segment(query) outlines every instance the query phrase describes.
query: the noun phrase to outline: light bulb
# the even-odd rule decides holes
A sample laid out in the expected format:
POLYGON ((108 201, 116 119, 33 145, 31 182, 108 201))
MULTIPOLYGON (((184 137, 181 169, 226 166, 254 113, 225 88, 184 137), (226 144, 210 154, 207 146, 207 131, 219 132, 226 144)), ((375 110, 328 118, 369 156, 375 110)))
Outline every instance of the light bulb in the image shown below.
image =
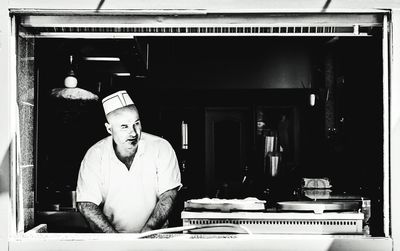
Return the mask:
POLYGON ((69 75, 65 78, 64 82, 64 86, 68 88, 73 88, 77 87, 77 82, 78 82, 76 77, 73 75, 69 75))
POLYGON ((69 68, 70 68, 68 75, 65 79, 64 82, 64 86, 68 88, 73 88, 77 87, 77 82, 78 82, 73 69, 73 57, 74 56, 70 55, 70 64, 69 68))

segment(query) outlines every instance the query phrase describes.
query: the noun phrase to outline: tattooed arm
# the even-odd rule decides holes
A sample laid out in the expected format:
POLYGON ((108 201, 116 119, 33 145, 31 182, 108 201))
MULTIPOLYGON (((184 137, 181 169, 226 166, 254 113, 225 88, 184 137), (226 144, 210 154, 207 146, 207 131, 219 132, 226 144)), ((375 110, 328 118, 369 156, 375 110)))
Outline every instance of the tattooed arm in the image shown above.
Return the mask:
POLYGON ((153 211, 145 225, 140 232, 144 232, 152 230, 161 228, 163 226, 172 210, 174 202, 175 202, 177 195, 178 191, 178 189, 176 188, 168 190, 167 191, 161 194, 153 211))
POLYGON ((78 208, 81 213, 85 218, 88 223, 90 228, 93 232, 100 233, 118 233, 115 229, 110 223, 103 213, 99 206, 91 202, 78 202, 77 205, 78 208))

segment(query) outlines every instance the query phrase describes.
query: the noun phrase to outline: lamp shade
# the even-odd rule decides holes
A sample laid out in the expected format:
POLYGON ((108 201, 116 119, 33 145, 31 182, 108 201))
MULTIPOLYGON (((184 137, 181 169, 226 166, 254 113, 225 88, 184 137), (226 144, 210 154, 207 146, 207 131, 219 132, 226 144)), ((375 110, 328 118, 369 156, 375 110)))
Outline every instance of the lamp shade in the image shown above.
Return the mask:
POLYGON ((66 99, 73 100, 98 100, 98 96, 95 94, 91 92, 77 87, 78 83, 78 80, 75 74, 73 62, 73 57, 74 56, 70 55, 70 62, 68 74, 64 80, 64 84, 65 88, 55 88, 51 90, 51 94, 50 95, 56 98, 66 99))
POLYGON ((91 92, 77 87, 74 88, 56 88, 52 89, 51 94, 52 97, 58 98, 74 100, 97 100, 100 98, 96 95, 91 92))

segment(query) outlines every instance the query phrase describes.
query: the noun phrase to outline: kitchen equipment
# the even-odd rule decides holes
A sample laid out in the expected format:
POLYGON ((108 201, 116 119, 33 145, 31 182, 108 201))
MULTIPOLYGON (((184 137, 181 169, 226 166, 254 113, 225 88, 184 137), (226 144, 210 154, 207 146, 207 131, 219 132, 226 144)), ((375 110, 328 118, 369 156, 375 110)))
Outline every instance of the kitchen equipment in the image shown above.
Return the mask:
MULTIPOLYGON (((229 212, 197 212, 183 211, 181 215, 183 222, 183 226, 196 225, 221 224, 237 224, 246 228, 253 234, 358 234, 363 234, 363 221, 364 217, 363 213, 355 212, 329 212, 318 214, 306 212, 229 212)), ((222 228, 207 228, 189 231, 195 233, 218 233, 229 232, 232 230, 222 228)))
MULTIPOLYGON (((255 210, 260 208, 265 205, 265 201, 261 201, 255 198, 249 198, 242 200, 235 199, 231 200, 203 198, 203 199, 186 201, 184 210, 181 214, 183 226, 191 226, 189 225, 203 226, 211 224, 237 224, 247 229, 252 233, 265 234, 364 234, 363 227, 364 214, 360 209, 361 205, 356 201, 321 202, 319 201, 289 201, 277 202, 278 210, 271 208, 264 210, 255 210)), ((231 232, 231 230, 222 226, 192 230, 189 232, 200 233, 216 233, 231 232)))
POLYGON ((302 185, 301 190, 302 194, 306 197, 314 200, 321 199, 329 199, 333 190, 331 190, 332 186, 329 178, 303 178, 302 181, 302 185))
MULTIPOLYGON (((369 226, 370 228, 371 208, 371 200, 368 198, 359 196, 351 195, 330 194, 326 194, 326 196, 315 196, 315 194, 307 194, 306 191, 318 191, 319 189, 309 189, 304 191, 304 196, 315 201, 314 203, 344 203, 345 207, 349 208, 349 209, 361 211, 364 215, 363 226, 365 235, 369 235, 370 231, 369 226)), ((322 190, 331 190, 327 189, 320 189, 322 190)))
POLYGON ((359 202, 355 201, 285 201, 283 202, 277 202, 278 209, 284 211, 291 211, 304 212, 311 211, 317 214, 320 214, 326 211, 354 211, 359 210, 360 206, 359 202))
POLYGON ((182 149, 188 149, 188 124, 183 121, 182 122, 181 126, 182 138, 182 149))
POLYGON ((302 188, 305 189, 325 189, 332 188, 332 186, 330 183, 330 182, 329 178, 303 178, 302 184, 302 188))
POLYGON ((277 137, 275 136, 265 136, 265 156, 269 153, 277 150, 277 137))
POLYGON ((327 189, 302 189, 301 191, 303 195, 307 198, 314 199, 312 200, 325 199, 329 199, 331 195, 332 191, 333 190, 327 189))
POLYGON ((281 158, 281 154, 277 152, 271 152, 267 154, 268 162, 268 175, 271 177, 275 177, 278 175, 279 171, 280 164, 281 158))

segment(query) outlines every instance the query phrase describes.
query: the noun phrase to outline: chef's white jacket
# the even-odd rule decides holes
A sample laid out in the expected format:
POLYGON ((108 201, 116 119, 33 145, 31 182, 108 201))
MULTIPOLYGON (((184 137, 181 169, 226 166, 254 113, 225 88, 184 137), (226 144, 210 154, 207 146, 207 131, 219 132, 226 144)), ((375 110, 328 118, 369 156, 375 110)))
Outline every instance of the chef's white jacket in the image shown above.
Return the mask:
POLYGON ((109 136, 98 142, 88 150, 81 164, 77 185, 77 202, 92 202, 102 207, 105 215, 118 232, 139 232, 147 221, 156 204, 158 196, 167 190, 182 186, 180 173, 177 159, 174 151, 172 147, 165 139, 146 133, 142 132, 138 145, 137 153, 129 170, 117 157, 114 151, 112 143, 112 137, 109 136))

